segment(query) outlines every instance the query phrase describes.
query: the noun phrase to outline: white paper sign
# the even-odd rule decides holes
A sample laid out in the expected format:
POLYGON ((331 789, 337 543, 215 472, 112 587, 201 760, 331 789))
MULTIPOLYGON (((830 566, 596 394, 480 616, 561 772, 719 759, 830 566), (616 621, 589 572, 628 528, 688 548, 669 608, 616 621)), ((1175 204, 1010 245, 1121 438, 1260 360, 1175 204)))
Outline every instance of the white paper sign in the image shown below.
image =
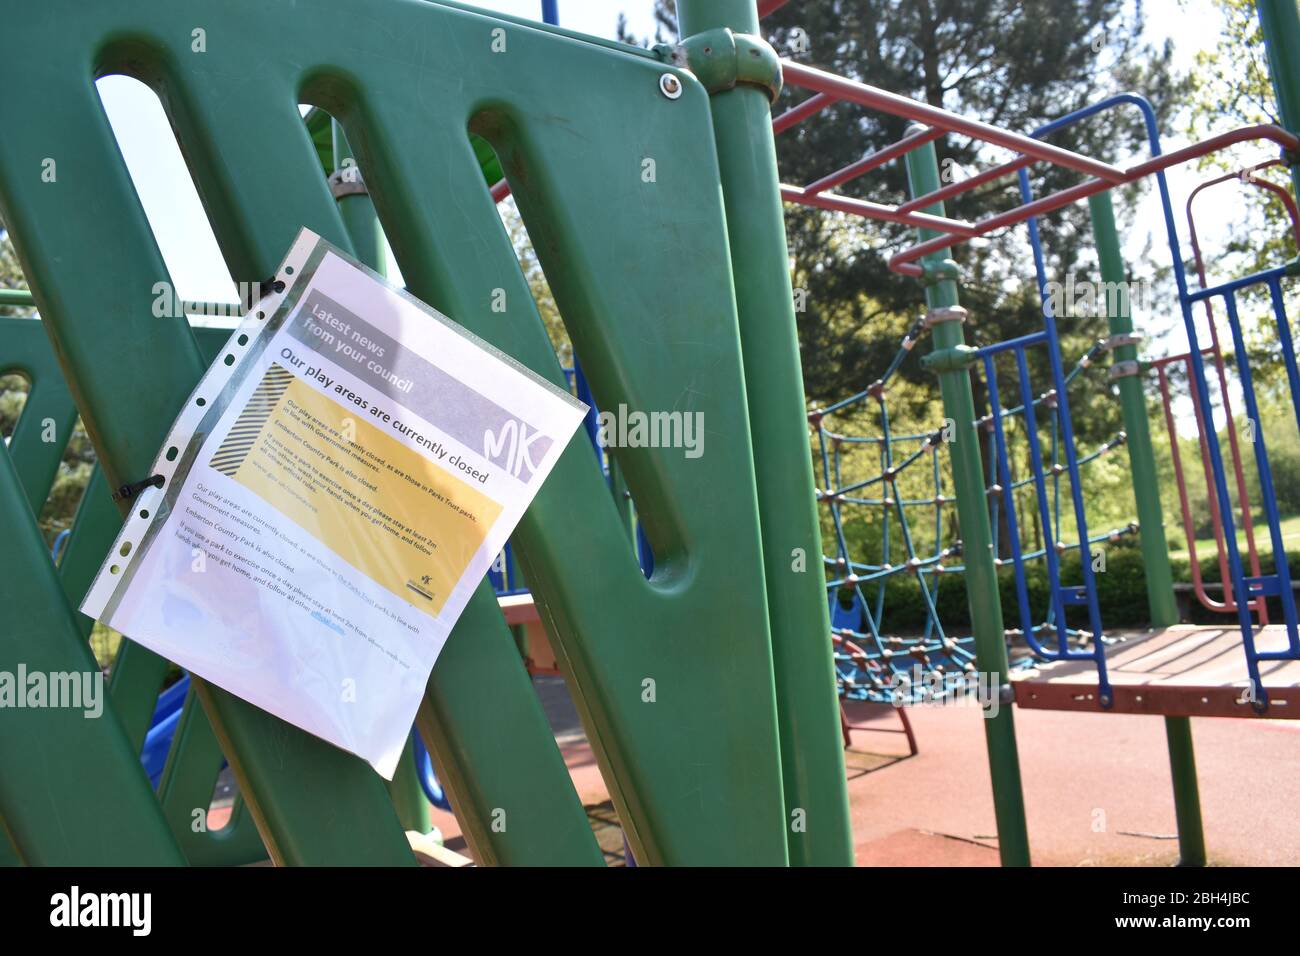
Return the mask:
POLYGON ((433 664, 459 615, 583 418, 585 405, 409 296, 309 231, 301 231, 277 276, 286 286, 257 302, 187 402, 154 466, 164 484, 142 491, 81 609, 187 670, 366 760, 388 779, 395 771, 433 664))

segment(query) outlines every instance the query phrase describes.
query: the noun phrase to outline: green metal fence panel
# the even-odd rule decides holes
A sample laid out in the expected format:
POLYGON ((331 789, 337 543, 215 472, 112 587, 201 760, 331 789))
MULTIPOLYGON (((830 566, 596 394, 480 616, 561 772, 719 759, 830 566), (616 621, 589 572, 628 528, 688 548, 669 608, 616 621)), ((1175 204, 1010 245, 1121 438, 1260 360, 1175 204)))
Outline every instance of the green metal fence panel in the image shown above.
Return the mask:
POLYGON ((25 698, 27 706, 6 705, 0 740, 0 814, 8 837, 22 861, 34 865, 166 865, 184 861, 162 816, 137 755, 102 688, 84 682, 100 671, 74 620, 8 454, 0 452, 0 540, 5 542, 4 565, 0 578, 0 607, 17 616, 0 630, 0 669, 14 681, 12 692, 26 695, 36 690, 30 675, 39 675, 49 695, 57 682, 68 688, 66 674, 78 685, 82 705, 98 700, 98 707, 49 706, 54 700, 47 696, 39 707, 25 698))
MULTIPOLYGON (((573 847, 583 848, 579 861, 596 863, 600 858, 582 811, 553 814, 554 800, 545 799, 546 780, 559 780, 564 768, 555 761, 550 741, 539 734, 521 734, 521 728, 546 726, 520 666, 508 669, 512 691, 504 696, 513 706, 495 706, 496 694, 482 695, 480 687, 471 685, 484 718, 496 721, 499 738, 523 743, 507 766, 504 777, 486 786, 477 785, 482 769, 459 773, 464 788, 477 786, 483 801, 527 786, 540 798, 521 802, 525 808, 514 829, 525 838, 508 840, 487 828, 479 844, 493 850, 485 861, 504 862, 573 861, 573 847), (527 814, 537 818, 530 827, 527 814)), ((240 799, 229 824, 216 832, 196 825, 195 811, 206 811, 224 758, 202 708, 194 705, 192 693, 180 722, 158 792, 165 814, 189 862, 196 865, 238 865, 266 857, 252 818, 240 799)), ((98 570, 104 552, 114 539, 121 522, 100 469, 94 469, 59 565, 60 578, 71 605, 76 606, 98 570)), ((140 753, 168 665, 166 660, 126 638, 115 657, 108 688, 134 752, 140 753)), ((63 382, 48 339, 37 320, 12 320, 25 323, 0 340, 0 356, 22 371, 43 396, 61 392, 46 386, 63 382)), ((428 831, 427 806, 412 773, 399 794, 389 788, 404 828, 428 831)), ((196 327, 193 331, 205 361, 212 362, 228 338, 228 329, 196 327)), ((480 675, 491 674, 495 654, 471 656, 480 675)), ((75 615, 83 638, 89 635, 93 621, 82 615, 75 615)), ((443 720, 436 720, 425 732, 444 739, 443 720)), ((461 753, 448 765, 455 770, 468 758, 461 753)), ((460 682, 453 676, 445 693, 454 693, 460 682)), ((29 402, 23 415, 35 414, 29 402)))
POLYGON ((0 317, 0 375, 20 374, 28 381, 28 395, 9 443, 9 452, 33 514, 39 516, 57 472, 59 464, 76 421, 76 408, 39 319, 0 317))
MULTIPOLYGON (((36 403, 30 397, 22 412, 15 435, 29 422, 56 413, 75 421, 76 413, 47 335, 38 320, 0 320, 0 361, 28 376, 36 403)), ((105 551, 114 539, 121 521, 99 468, 94 469, 63 550, 57 571, 70 606, 76 608, 98 569, 105 551)), ((162 657, 126 639, 115 657, 107 688, 131 747, 137 754, 141 751, 168 664, 162 657)), ((219 834, 196 833, 187 815, 172 828, 191 863, 214 864, 265 859, 265 852, 251 820, 243 813, 219 834)), ((186 778, 179 791, 198 799, 191 807, 206 810, 222 764, 221 752, 209 753, 216 743, 200 709, 186 720, 203 725, 195 733, 176 734, 173 751, 186 778), (195 738, 213 745, 193 755, 185 753, 195 738)), ((20 478, 34 455, 53 446, 42 439, 41 443, 11 441, 9 448, 20 478)), ((207 361, 213 359, 228 337, 228 331, 218 328, 203 328, 194 330, 207 361)), ((51 469, 42 468, 40 476, 29 474, 27 496, 43 505, 50 486, 40 484, 51 469)), ((81 638, 88 638, 94 621, 80 614, 74 615, 81 638)), ((78 785, 94 791, 99 782, 86 778, 78 785)), ((67 437, 71 423, 58 433, 67 437)), ((175 784, 178 776, 169 773, 168 780, 175 784)))
MULTIPOLYGON (((14 679, 26 669, 27 674, 94 674, 99 670, 84 643, 91 624, 58 597, 39 609, 34 621, 29 616, 32 581, 48 584, 53 564, 34 521, 45 503, 78 413, 39 319, 0 319, 0 369, 26 377, 30 390, 7 448, 0 451, 0 465, 22 488, 22 497, 12 497, 10 484, 3 501, 7 559, 24 567, 6 576, 3 605, 22 618, 22 627, 5 627, 4 671, 14 679)), ((103 718, 85 718, 85 711, 42 710, 24 714, 10 710, 13 700, 6 704, 5 740, 0 742, 0 767, 32 747, 75 756, 75 760, 61 761, 54 774, 33 778, 27 788, 15 779, 0 797, 0 817, 11 841, 3 862, 175 862, 174 848, 156 834, 156 820, 147 805, 128 814, 127 839, 146 834, 142 847, 118 857, 118 843, 95 834, 94 827, 105 827, 122 792, 137 794, 143 773, 137 760, 123 761, 121 744, 138 755, 139 746, 106 702, 103 718), (89 838, 90 846, 78 848, 77 840, 89 838)), ((118 525, 115 519, 94 560, 96 568, 118 525)))
MULTIPOLYGON (((91 83, 96 74, 127 71, 154 86, 169 112, 231 273, 244 281, 266 278, 301 225, 350 248, 295 103, 311 100, 344 124, 410 290, 558 384, 563 376, 485 185, 468 131, 493 143, 601 407, 702 413, 708 446, 696 459, 679 449, 627 448, 619 456, 657 558, 653 582, 639 572, 590 450, 573 443, 522 523, 515 541, 639 862, 784 862, 787 857, 771 656, 736 315, 707 93, 686 73, 676 100, 659 91, 664 65, 645 55, 432 3, 395 0, 368 5, 364 19, 345 0, 295 4, 142 0, 101 7, 58 0, 10 17, 12 51, 0 74, 43 86, 42 103, 14 103, 14 122, 25 134, 0 142, 0 204, 111 484, 140 478, 204 363, 185 323, 151 316, 152 288, 167 274, 91 83), (40 181, 45 158, 58 162, 57 182, 40 181), (495 289, 505 292, 507 314, 491 311, 495 289), (206 30, 206 53, 190 47, 197 28, 206 30), (116 318, 110 328, 89 318, 106 311, 116 318)), ((199 681, 198 693, 274 859, 301 862, 393 862, 411 857, 378 779, 362 763, 199 681)), ((554 775, 517 785, 501 799, 484 795, 487 781, 507 778, 501 738, 468 698, 502 689, 516 707, 541 713, 532 692, 504 623, 486 591, 462 618, 429 683, 446 741, 434 754, 483 857, 523 862, 529 843, 516 825, 569 812, 554 775), (439 682, 463 675, 451 694, 439 682), (505 810, 504 832, 491 825, 505 810)), ((596 856, 590 831, 568 848, 569 860, 596 856)), ((550 737, 548 765, 564 771, 550 737)))
POLYGON ((207 813, 213 794, 216 777, 223 760, 223 753, 193 689, 184 703, 176 728, 174 740, 158 789, 158 797, 169 825, 188 861, 195 865, 243 865, 265 859, 267 854, 251 818, 241 800, 235 802, 230 820, 221 829, 213 830, 207 813))

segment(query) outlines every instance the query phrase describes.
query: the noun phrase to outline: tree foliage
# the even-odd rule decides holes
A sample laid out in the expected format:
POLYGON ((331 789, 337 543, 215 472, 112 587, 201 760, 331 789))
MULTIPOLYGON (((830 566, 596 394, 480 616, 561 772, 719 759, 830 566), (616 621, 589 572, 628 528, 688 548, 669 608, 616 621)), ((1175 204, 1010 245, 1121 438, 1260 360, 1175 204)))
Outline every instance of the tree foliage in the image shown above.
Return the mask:
MULTIPOLYGON (((1141 41, 1142 7, 1117 0, 811 0, 787 5, 763 21, 764 35, 784 57, 1023 133, 1106 95, 1132 88, 1144 91, 1164 118, 1180 89, 1169 66, 1170 49, 1153 49, 1141 41)), ((787 227, 796 287, 807 292, 799 326, 806 391, 811 402, 821 404, 865 388, 890 361, 905 330, 924 308, 920 284, 888 271, 888 254, 915 240, 909 228, 801 207, 787 206, 787 227)), ((962 298, 972 316, 967 337, 975 344, 991 343, 1041 328, 1042 316, 1023 227, 953 250, 964 271, 962 298)), ((840 102, 776 139, 783 180, 801 186, 901 138, 909 124, 904 120, 840 102)), ((1133 113, 1116 111, 1054 134, 1049 141, 1110 162, 1145 147, 1142 128, 1133 113)), ((1041 225, 1053 279, 1073 271, 1088 279, 1090 237, 1086 206, 1075 205, 1045 218, 1041 225)), ((950 216, 976 220, 1004 210, 1021 201, 1014 177, 957 198, 946 210, 950 216)), ((907 198, 903 164, 895 162, 838 188, 843 195, 895 204, 907 198)), ((1007 152, 948 135, 937 143, 941 167, 960 175, 1009 158, 1007 152)), ((1104 330, 1104 320, 1095 316, 1060 323, 1067 359, 1083 352, 1104 330)), ((1079 182, 1080 175, 1037 163, 1031 181, 1037 195, 1079 182)), ((1083 409, 1080 429, 1084 437, 1098 439, 1115 428, 1118 417, 1107 411, 1094 423, 1083 409)), ((676 33, 672 0, 659 0, 655 11, 661 38, 676 33)), ((894 397, 920 414, 929 411, 930 402, 902 387, 894 397)), ((932 379, 911 361, 900 373, 932 394, 932 379)), ((774 110, 778 113, 804 100, 809 93, 787 86, 774 110)))

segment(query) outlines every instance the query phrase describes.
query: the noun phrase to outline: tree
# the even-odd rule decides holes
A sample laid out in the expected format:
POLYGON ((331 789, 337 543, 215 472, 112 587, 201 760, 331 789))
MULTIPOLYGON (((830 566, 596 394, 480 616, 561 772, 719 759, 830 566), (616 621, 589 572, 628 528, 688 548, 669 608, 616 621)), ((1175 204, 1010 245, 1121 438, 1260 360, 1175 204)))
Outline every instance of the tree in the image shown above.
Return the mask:
MULTIPOLYGON (((1141 42, 1142 9, 1117 0, 915 0, 902 4, 879 0, 812 0, 787 5, 763 21, 764 34, 782 56, 1017 131, 1027 131, 1099 98, 1129 88, 1144 89, 1163 118, 1179 90, 1169 68, 1170 49, 1155 50, 1141 42)), ((799 317, 805 381, 810 400, 824 402, 865 387, 893 356, 902 334, 922 308, 919 283, 888 272, 886 254, 914 241, 911 229, 790 205, 786 220, 797 286, 806 290, 806 311, 799 317)), ((978 345, 1040 329, 1042 317, 1021 228, 983 242, 954 248, 964 268, 963 299, 973 318, 967 334, 978 345)), ((908 121, 838 103, 777 139, 779 165, 785 182, 804 185, 902 137, 908 121)), ((1132 112, 1113 112, 1055 134, 1049 141, 1107 161, 1144 147, 1143 131, 1132 112)), ((1045 218, 1041 224, 1054 278, 1089 267, 1084 251, 1090 244, 1086 206, 1075 205, 1045 218)), ((845 195, 893 204, 907 198, 903 166, 896 162, 838 188, 845 195)), ((1015 177, 954 200, 946 211, 954 217, 979 219, 1020 202, 1015 177)), ((1006 158, 1006 153, 948 135, 936 145, 946 170, 973 170, 1006 158)), ((1081 353, 1105 328, 1100 317, 1060 325, 1070 355, 1081 353)), ((1036 163, 1031 180, 1037 195, 1079 182, 1078 174, 1036 163)), ((779 113, 809 96, 787 85, 774 111, 779 113)), ((672 2, 659 0, 656 21, 675 30, 672 2)), ((933 381, 910 362, 904 376, 932 388, 933 381)), ((1100 434, 1119 419, 1108 414, 1098 429, 1082 422, 1083 434, 1100 434)))
MULTIPOLYGON (((1280 124, 1260 23, 1253 0, 1213 0, 1222 21, 1216 48, 1199 52, 1191 79, 1186 133, 1196 140, 1232 127, 1259 124, 1280 124)), ((1260 271, 1297 254, 1288 219, 1277 200, 1265 190, 1245 184, 1224 184, 1217 189, 1235 189, 1240 199, 1237 222, 1220 257, 1226 274, 1260 271)), ((1258 143, 1247 143, 1219 154, 1204 157, 1199 165, 1208 172, 1227 172, 1260 162, 1271 149, 1262 149, 1258 143)), ((1284 167, 1274 167, 1256 176, 1289 187, 1289 177, 1284 167)))
MULTIPOLYGON (((806 0, 786 5, 762 22, 764 36, 784 57, 1012 130, 1026 133, 1064 114, 1127 88, 1141 90, 1153 101, 1163 126, 1182 89, 1170 70, 1171 48, 1155 49, 1142 42, 1143 7, 1116 0, 806 0)), ((925 308, 921 284, 888 271, 888 256, 916 239, 910 228, 788 204, 786 219, 795 287, 801 291, 799 334, 805 386, 810 405, 822 405, 866 388, 891 363, 905 332, 925 308)), ((1041 330, 1044 320, 1023 226, 953 249, 963 269, 962 300, 971 315, 966 338, 978 346, 1041 330)), ((782 181, 803 186, 903 137, 909 121, 839 102, 776 138, 782 181)), ((1077 203, 1040 220, 1050 279, 1096 280, 1087 207, 1077 203)), ((1141 119, 1131 109, 1109 112, 1051 135, 1049 142, 1110 162, 1147 148, 1141 119)), ((936 382, 913 355, 901 367, 888 395, 895 428, 904 431, 933 429, 939 418, 936 382)), ((1123 427, 1117 401, 1093 399, 1104 389, 1079 393, 1071 407, 1078 443, 1085 450, 1105 442, 1123 427)), ((1018 182, 1013 177, 958 197, 945 210, 955 218, 978 220, 1021 203, 1018 182)), ((947 135, 936 143, 942 173, 956 177, 1010 158, 1006 151, 947 135)), ((894 162, 837 188, 844 195, 894 204, 907 198, 904 166, 894 162)), ((1067 368, 1107 331, 1103 314, 1062 317, 1058 323, 1067 368)), ((1081 181, 1079 173, 1037 163, 1030 170, 1033 192, 1040 196, 1081 181)), ((1033 354, 1030 361, 1035 394, 1049 387, 1045 355, 1033 354)), ((655 15, 661 34, 675 34, 674 4, 660 0, 655 15)), ((1028 444, 1013 437, 1013 478, 1027 473, 1028 444)), ((779 114, 811 95, 788 84, 773 111, 779 114)), ((1114 491, 1118 470, 1095 467, 1092 484, 1114 491)), ((1134 207, 1134 187, 1116 195, 1121 221, 1134 207)), ((999 370, 1004 396, 1018 391, 1014 368, 999 370)), ((987 395, 980 375, 971 375, 978 410, 987 410, 987 395)))

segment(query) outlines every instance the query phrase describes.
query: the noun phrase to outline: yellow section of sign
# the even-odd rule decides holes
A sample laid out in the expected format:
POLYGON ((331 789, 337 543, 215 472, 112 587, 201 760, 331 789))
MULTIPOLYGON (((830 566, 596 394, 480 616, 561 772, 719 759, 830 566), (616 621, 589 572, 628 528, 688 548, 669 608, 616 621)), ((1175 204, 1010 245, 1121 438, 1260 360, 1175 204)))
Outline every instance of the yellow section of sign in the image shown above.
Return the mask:
POLYGON ((300 525, 363 574, 430 615, 437 615, 502 509, 499 504, 384 431, 384 426, 371 423, 369 411, 339 404, 296 377, 279 398, 233 478, 300 525))

